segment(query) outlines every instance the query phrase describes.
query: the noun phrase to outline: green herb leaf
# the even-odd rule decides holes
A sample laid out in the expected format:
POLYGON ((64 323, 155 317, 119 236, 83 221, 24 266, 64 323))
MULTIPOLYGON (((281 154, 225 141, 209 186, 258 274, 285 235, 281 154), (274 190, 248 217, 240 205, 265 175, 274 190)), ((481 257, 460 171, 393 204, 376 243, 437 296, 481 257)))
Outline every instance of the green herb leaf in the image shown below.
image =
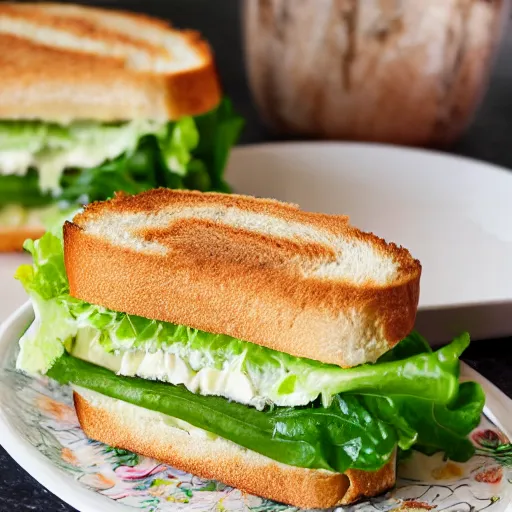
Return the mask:
POLYGON ((37 172, 32 169, 25 176, 13 175, 0 175, 0 207, 13 204, 18 204, 28 208, 39 207, 47 205, 54 201, 53 196, 49 193, 43 193, 39 186, 39 180, 37 172))

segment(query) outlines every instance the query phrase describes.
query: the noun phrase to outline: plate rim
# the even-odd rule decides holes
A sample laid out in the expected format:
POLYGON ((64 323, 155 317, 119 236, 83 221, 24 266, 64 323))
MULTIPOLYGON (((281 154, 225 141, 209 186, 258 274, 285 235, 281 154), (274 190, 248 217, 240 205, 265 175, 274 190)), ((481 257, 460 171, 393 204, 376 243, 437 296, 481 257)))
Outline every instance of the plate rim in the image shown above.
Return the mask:
POLYGON ((341 149, 354 149, 367 150, 371 149, 399 153, 405 153, 437 158, 450 160, 459 162, 462 161, 470 165, 474 165, 491 169, 505 176, 509 176, 512 180, 512 169, 494 163, 464 155, 453 153, 443 151, 439 149, 414 147, 388 143, 370 142, 342 141, 328 140, 320 141, 310 140, 298 141, 291 140, 287 141, 274 141, 253 143, 249 142, 239 144, 232 149, 226 168, 228 168, 232 155, 235 154, 256 151, 263 149, 286 149, 292 147, 304 147, 308 149, 321 149, 337 147, 341 149))
MULTIPOLYGON (((80 512, 98 512, 98 510, 115 512, 128 511, 130 507, 116 502, 103 495, 92 491, 81 485, 70 475, 65 473, 56 466, 29 442, 21 437, 10 423, 2 407, 0 407, 0 432, 1 440, 0 444, 19 466, 47 490, 80 512)), ((27 301, 6 319, 0 326, 0 358, 3 362, 13 340, 11 331, 24 320, 28 323, 33 310, 31 302, 27 301)), ((1 364, 0 371, 5 369, 4 363, 1 364)), ((5 389, 1 387, 0 394, 5 389)))
MULTIPOLYGON (((65 473, 52 463, 28 441, 16 434, 16 430, 10 423, 2 408, 0 406, 0 444, 18 465, 50 492, 68 504, 82 512, 95 512, 99 510, 126 511, 132 507, 118 503, 106 496, 90 490, 73 479, 71 475, 65 473)), ((474 380, 483 386, 486 396, 486 404, 483 413, 497 425, 509 439, 512 439, 512 419, 506 412, 512 409, 512 399, 482 375, 461 360, 461 378, 468 380, 474 380)), ((19 335, 12 332, 22 322, 28 323, 33 316, 33 310, 31 302, 27 301, 6 319, 0 326, 0 360, 6 361, 5 355, 19 335)), ((1 363, 0 370, 5 370, 5 363, 1 363)), ((0 386, 0 393, 5 389, 0 386)))

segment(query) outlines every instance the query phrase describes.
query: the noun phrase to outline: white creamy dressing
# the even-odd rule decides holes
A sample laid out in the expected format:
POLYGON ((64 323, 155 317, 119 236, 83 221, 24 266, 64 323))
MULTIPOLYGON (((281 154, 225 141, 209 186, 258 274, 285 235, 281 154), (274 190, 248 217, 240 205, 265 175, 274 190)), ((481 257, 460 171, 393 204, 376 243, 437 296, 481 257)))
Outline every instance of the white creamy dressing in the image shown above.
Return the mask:
POLYGON ((198 371, 193 371, 180 356, 164 352, 160 350, 153 353, 137 352, 127 352, 122 355, 121 365, 118 374, 128 376, 138 376, 145 379, 167 382, 175 385, 183 384, 192 392, 207 395, 228 396, 235 401, 243 403, 250 403, 256 396, 255 390, 247 376, 238 369, 232 367, 219 370, 212 368, 203 368, 198 371))
POLYGON ((117 355, 106 352, 98 341, 99 333, 94 335, 91 340, 92 329, 80 329, 77 335, 76 340, 71 349, 71 355, 111 370, 120 375, 162 381, 177 385, 183 385, 192 392, 196 394, 221 396, 242 403, 252 405, 260 409, 265 405, 265 399, 259 396, 247 375, 234 365, 222 369, 204 368, 194 371, 179 355, 169 353, 159 350, 151 353, 141 351, 127 352, 117 355))
POLYGON ((34 152, 32 147, 22 150, 0 150, 0 175, 25 175, 31 167, 38 170, 40 187, 43 192, 51 191, 57 194, 60 190, 59 184, 61 175, 66 168, 93 168, 124 153, 135 149, 141 136, 147 133, 155 133, 162 128, 161 124, 145 120, 130 122, 116 129, 105 129, 101 125, 77 127, 73 133, 73 137, 58 147, 46 147, 34 152))
POLYGON ((29 151, 0 151, 0 174, 5 175, 13 174, 18 175, 25 175, 31 167, 37 168, 39 176, 39 184, 42 191, 59 192, 59 184, 61 175, 66 168, 90 168, 98 166, 107 160, 116 157, 125 152, 127 148, 117 145, 94 148, 88 147, 76 147, 69 150, 63 150, 50 154, 33 154, 29 151))
POLYGON ((32 164, 33 160, 33 154, 28 150, 12 150, 8 151, 0 151, 0 174, 5 175, 9 175, 13 174, 18 175, 24 175, 32 164))

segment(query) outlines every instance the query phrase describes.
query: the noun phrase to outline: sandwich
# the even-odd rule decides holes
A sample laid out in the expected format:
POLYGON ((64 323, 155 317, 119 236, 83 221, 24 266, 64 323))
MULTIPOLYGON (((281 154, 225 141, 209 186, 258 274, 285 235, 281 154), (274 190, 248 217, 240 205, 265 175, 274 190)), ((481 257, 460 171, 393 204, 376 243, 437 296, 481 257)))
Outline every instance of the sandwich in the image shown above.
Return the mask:
POLYGON ((0 7, 0 160, 0 251, 21 250, 24 239, 40 237, 46 228, 61 222, 85 203, 110 198, 116 190, 134 193, 157 187, 184 189, 229 191, 222 175, 229 151, 241 132, 242 120, 234 112, 228 99, 222 96, 211 50, 198 33, 188 30, 174 30, 167 22, 142 15, 67 4, 1 2, 0 7))
POLYGON ((382 493, 395 485, 397 460, 408 456, 413 448, 428 454, 443 452, 449 460, 466 461, 475 451, 467 435, 478 425, 485 400, 480 386, 472 382, 459 383, 459 357, 470 341, 466 332, 436 351, 414 329, 422 266, 406 249, 354 228, 345 216, 306 212, 293 204, 233 194, 180 191, 160 188, 135 195, 118 194, 111 200, 89 204, 62 228, 24 245, 34 259, 16 272, 34 304, 35 320, 21 337, 17 368, 25 373, 46 375, 64 385, 72 385, 76 414, 88 438, 156 459, 204 478, 214 479, 253 494, 298 507, 323 508, 347 504, 382 493))

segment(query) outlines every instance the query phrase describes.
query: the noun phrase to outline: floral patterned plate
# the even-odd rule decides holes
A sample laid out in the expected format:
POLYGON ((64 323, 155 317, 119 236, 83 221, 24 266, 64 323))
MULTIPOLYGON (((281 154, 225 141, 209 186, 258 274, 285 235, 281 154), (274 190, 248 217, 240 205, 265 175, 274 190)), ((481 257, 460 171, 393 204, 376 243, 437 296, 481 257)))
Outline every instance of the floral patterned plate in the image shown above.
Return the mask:
MULTIPOLYGON (((297 510, 252 496, 214 481, 207 481, 152 460, 87 439, 80 428, 73 408, 69 388, 59 386, 47 378, 33 379, 17 373, 14 366, 19 336, 34 316, 28 303, 4 323, 0 331, 0 442, 19 464, 54 494, 81 511, 90 512, 138 509, 146 512, 167 511, 268 512, 297 510)), ((419 453, 399 467, 399 478, 395 489, 383 496, 346 508, 349 512, 358 511, 424 510, 459 512, 504 512, 512 508, 512 446, 510 442, 512 417, 512 401, 477 373, 463 365, 463 377, 480 381, 487 394, 486 410, 480 425, 470 436, 476 447, 476 455, 465 464, 444 461, 440 456, 427 457, 419 453)))

